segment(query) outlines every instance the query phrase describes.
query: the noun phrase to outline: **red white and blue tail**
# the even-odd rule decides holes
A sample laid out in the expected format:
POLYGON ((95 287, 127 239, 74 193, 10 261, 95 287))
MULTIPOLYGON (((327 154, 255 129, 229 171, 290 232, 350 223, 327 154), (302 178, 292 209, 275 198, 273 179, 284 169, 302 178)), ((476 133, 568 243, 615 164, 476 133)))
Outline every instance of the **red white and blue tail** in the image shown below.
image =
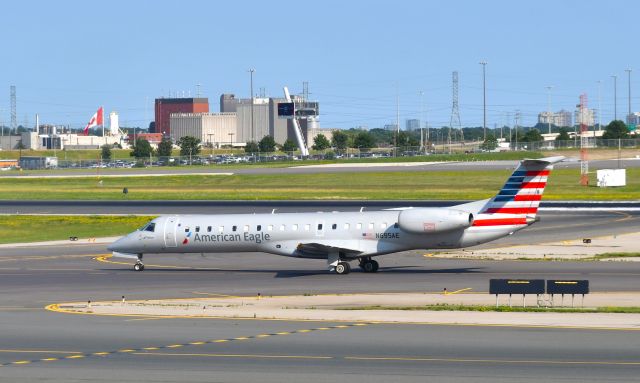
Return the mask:
POLYGON ((531 159, 523 160, 520 165, 513 173, 496 196, 487 201, 485 205, 480 209, 472 226, 525 226, 534 222, 543 193, 550 173, 555 163, 562 161, 564 157, 558 156, 539 159, 531 159))

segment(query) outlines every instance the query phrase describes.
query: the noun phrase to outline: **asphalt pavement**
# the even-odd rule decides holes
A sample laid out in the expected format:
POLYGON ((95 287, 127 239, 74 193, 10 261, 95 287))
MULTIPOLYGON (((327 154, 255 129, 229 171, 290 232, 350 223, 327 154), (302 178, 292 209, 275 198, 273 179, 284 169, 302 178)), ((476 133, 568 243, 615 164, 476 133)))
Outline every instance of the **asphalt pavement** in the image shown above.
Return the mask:
MULTIPOLYGON (((345 277, 327 273, 324 261, 295 259, 259 253, 208 255, 146 255, 144 272, 133 272, 129 260, 109 259, 101 262, 94 258, 107 252, 103 244, 13 248, 0 248, 0 381, 21 382, 79 382, 83 381, 166 382, 281 382, 285 381, 422 382, 429 379, 444 382, 492 382, 591 381, 637 382, 640 375, 639 332, 633 331, 556 328, 436 325, 430 324, 388 324, 202 319, 81 315, 52 312, 44 309, 48 304, 73 301, 126 300, 234 295, 268 295, 379 292, 417 292, 465 289, 480 293, 486 292, 490 278, 590 279, 592 291, 638 291, 639 262, 544 262, 435 259, 417 251, 380 256, 381 270, 376 275, 355 271, 345 277)), ((637 231, 639 214, 634 211, 541 211, 541 222, 492 245, 505 246, 515 243, 537 243, 595 235, 637 231)), ((239 206, 212 207, 217 212, 239 206)))
MULTIPOLYGON (((229 165, 219 165, 180 167, 160 167, 119 169, 115 168, 81 169, 54 169, 46 171, 30 171, 26 170, 17 174, 13 172, 0 172, 0 178, 10 176, 51 176, 70 175, 74 176, 117 175, 179 174, 231 173, 236 174, 300 174, 358 172, 404 172, 427 171, 462 171, 499 170, 514 169, 520 161, 512 160, 500 160, 498 161, 471 161, 420 163, 390 163, 386 166, 365 166, 361 163, 345 163, 338 167, 304 166, 304 163, 294 163, 286 167, 264 167, 248 165, 239 166, 229 165)), ((589 162, 590 169, 602 169, 633 168, 640 167, 640 158, 624 158, 619 160, 615 159, 607 160, 593 160, 589 162)), ((575 158, 571 158, 553 166, 557 169, 567 168, 572 169, 580 169, 580 162, 575 158)))

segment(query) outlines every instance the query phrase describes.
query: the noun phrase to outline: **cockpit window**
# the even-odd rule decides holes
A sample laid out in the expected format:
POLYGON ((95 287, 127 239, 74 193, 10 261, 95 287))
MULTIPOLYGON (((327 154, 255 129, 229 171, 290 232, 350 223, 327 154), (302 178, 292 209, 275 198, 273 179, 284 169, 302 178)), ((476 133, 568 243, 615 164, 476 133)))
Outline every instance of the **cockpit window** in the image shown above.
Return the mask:
POLYGON ((142 231, 154 232, 155 230, 155 223, 153 222, 151 222, 142 228, 142 231))

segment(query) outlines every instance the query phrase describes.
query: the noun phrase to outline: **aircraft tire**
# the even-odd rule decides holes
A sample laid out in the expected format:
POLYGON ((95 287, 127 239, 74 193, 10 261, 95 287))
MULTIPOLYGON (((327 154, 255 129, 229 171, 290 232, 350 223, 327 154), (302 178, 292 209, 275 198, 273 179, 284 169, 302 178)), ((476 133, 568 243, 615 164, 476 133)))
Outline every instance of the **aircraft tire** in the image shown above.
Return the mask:
POLYGON ((377 261, 372 260, 368 260, 364 262, 360 264, 360 266, 365 273, 374 273, 378 271, 379 265, 377 261))
POLYGON ((350 268, 351 270, 349 263, 345 262, 340 262, 335 268, 336 273, 339 275, 345 275, 350 273, 350 268))
POLYGON ((144 264, 140 263, 136 263, 134 266, 134 271, 143 271, 144 269, 144 264))

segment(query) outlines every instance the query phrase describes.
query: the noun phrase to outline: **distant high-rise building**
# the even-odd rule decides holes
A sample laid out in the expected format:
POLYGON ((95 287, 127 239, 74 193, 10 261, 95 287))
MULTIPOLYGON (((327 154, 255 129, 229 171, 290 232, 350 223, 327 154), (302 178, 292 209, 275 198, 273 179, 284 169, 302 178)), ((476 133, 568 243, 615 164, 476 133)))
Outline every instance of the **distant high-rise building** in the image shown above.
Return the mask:
POLYGON ((636 126, 640 125, 640 112, 635 112, 627 116, 627 124, 636 126))
POLYGON ((543 112, 538 114, 538 123, 547 124, 550 122, 553 126, 564 127, 572 126, 572 116, 571 112, 565 110, 561 110, 558 112, 543 112))
POLYGON ((575 125, 579 125, 583 123, 588 126, 593 126, 595 121, 595 111, 586 107, 582 109, 578 107, 575 112, 575 125))
POLYGON ((406 122, 406 130, 409 131, 419 130, 420 128, 420 120, 418 119, 407 119, 406 122))
POLYGON ((169 137, 171 132, 170 121, 170 115, 174 113, 209 113, 209 107, 208 98, 160 98, 155 100, 155 132, 150 133, 161 133, 169 137))

